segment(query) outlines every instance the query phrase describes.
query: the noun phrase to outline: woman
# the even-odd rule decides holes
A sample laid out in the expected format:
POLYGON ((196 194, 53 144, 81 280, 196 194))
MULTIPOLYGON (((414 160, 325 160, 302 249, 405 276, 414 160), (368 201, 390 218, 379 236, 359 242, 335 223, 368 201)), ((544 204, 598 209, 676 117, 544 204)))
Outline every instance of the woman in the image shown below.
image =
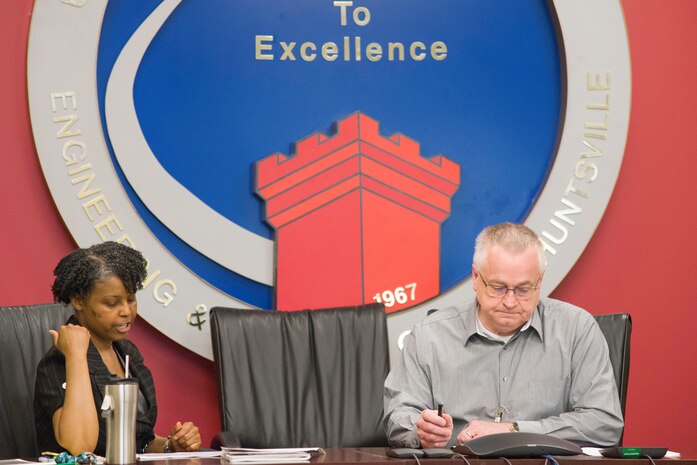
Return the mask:
POLYGON ((177 422, 166 438, 154 434, 157 406, 152 376, 136 346, 126 339, 137 314, 136 292, 142 288, 146 274, 146 261, 139 251, 115 242, 105 242, 86 249, 78 249, 63 258, 54 270, 55 279, 52 289, 55 301, 71 305, 74 311, 68 322, 57 331, 50 330, 55 344, 38 364, 35 392, 35 420, 39 450, 67 451, 74 455, 88 450, 105 456, 106 432, 105 421, 100 414, 105 384, 111 376, 125 377, 124 362, 129 355, 129 376, 138 379, 140 388, 138 405, 136 436, 138 452, 197 451, 202 443, 198 428, 189 422, 177 422))

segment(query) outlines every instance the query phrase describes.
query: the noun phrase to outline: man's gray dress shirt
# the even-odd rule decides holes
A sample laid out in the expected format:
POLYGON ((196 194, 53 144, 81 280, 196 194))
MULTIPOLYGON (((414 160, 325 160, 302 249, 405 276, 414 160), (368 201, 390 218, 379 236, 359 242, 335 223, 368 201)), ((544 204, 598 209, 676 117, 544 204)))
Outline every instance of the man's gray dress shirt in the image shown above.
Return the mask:
POLYGON ((541 299, 532 317, 530 326, 517 334, 506 343, 491 340, 477 333, 477 311, 476 300, 465 306, 449 307, 434 313, 418 324, 406 338, 400 358, 386 380, 384 393, 386 433, 392 447, 419 447, 415 423, 424 409, 435 409, 439 401, 444 402, 444 411, 453 417, 454 427, 449 445, 454 445, 458 433, 472 420, 494 421, 498 411, 502 412, 500 422, 517 422, 521 432, 546 433, 582 444, 609 446, 618 443, 623 427, 623 417, 606 341, 593 316, 578 307, 552 299, 541 299))

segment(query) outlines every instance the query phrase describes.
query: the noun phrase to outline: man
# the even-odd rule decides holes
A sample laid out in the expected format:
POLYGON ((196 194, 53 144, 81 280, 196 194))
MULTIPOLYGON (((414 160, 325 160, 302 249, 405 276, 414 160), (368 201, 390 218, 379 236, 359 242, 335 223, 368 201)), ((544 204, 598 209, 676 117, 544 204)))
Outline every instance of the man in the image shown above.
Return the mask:
POLYGON ((546 264, 542 243, 532 230, 523 225, 504 223, 486 228, 476 239, 472 275, 476 299, 471 303, 439 310, 417 325, 406 339, 400 358, 385 382, 385 428, 392 447, 441 447, 462 443, 487 434, 518 431, 545 433, 582 444, 609 446, 618 443, 623 427, 621 408, 606 342, 593 316, 578 307, 548 298, 540 299, 540 288, 546 264), (435 409, 440 401, 445 406, 441 417, 435 409))

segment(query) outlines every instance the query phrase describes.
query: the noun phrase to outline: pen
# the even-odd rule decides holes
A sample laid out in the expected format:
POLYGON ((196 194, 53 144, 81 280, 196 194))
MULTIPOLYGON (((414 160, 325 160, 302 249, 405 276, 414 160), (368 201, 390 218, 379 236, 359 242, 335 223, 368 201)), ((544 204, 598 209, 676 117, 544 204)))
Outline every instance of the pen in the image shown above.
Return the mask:
POLYGON ((439 401, 438 404, 438 416, 441 417, 442 417, 443 411, 443 407, 444 403, 441 401, 439 401))

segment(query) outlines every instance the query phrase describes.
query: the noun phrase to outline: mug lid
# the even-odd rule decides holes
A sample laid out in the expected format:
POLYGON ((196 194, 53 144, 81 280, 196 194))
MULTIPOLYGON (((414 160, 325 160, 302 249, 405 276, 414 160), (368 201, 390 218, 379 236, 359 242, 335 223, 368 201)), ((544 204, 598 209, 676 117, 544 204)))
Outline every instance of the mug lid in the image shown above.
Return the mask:
POLYGON ((112 376, 106 384, 111 385, 133 384, 138 384, 138 380, 135 378, 121 378, 114 375, 112 375, 112 376))

